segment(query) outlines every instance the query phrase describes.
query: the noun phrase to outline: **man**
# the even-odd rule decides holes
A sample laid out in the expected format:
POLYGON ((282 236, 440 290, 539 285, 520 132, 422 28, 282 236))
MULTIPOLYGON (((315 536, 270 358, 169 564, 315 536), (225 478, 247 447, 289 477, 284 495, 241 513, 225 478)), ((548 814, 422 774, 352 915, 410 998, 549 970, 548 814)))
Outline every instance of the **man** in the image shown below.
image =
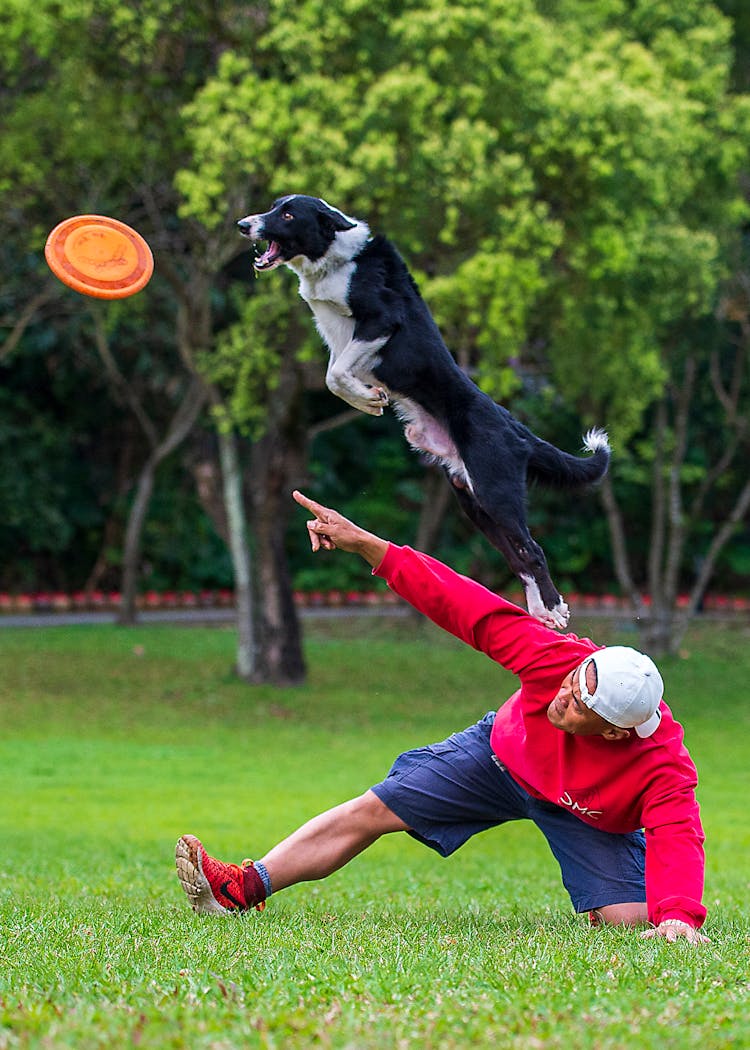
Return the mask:
POLYGON ((196 836, 184 835, 176 845, 178 875, 194 911, 220 914, 262 907, 270 894, 297 883, 327 877, 388 832, 405 831, 446 857, 478 832, 513 819, 532 819, 548 840, 576 912, 589 912, 592 924, 652 925, 642 936, 703 943, 703 835, 694 791, 698 775, 683 742, 683 731, 662 699, 663 682, 650 658, 628 647, 599 647, 589 640, 556 633, 510 602, 422 553, 389 543, 296 491, 293 498, 315 516, 307 525, 313 551, 340 549, 360 555, 391 588, 434 622, 518 675, 522 686, 499 709, 444 742, 401 754, 384 781, 352 800, 310 820, 258 861, 229 865, 209 856, 196 836))

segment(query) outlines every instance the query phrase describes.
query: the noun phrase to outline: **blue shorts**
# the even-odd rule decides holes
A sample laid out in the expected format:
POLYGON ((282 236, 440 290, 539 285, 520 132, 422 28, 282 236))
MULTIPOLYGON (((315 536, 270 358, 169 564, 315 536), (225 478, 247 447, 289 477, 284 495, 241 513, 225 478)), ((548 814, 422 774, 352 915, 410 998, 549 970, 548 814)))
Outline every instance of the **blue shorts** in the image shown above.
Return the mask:
POLYGON ((490 749, 490 733, 495 716, 493 710, 477 723, 437 744, 404 752, 397 758, 385 780, 371 788, 381 801, 410 827, 409 834, 445 857, 451 854, 475 834, 511 820, 531 819, 542 832, 560 866, 563 883, 577 913, 613 904, 645 901, 645 839, 642 831, 623 834, 610 833, 591 827, 559 806, 533 798, 509 774, 490 749))

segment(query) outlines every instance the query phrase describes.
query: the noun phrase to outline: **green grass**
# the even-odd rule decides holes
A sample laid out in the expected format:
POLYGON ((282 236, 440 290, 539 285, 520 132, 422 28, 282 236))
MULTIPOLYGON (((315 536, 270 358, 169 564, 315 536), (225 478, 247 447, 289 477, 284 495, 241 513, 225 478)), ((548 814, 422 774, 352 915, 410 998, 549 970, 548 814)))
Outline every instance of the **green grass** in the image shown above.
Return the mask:
MULTIPOLYGON (((310 815, 360 792, 383 776, 397 752, 463 728, 507 696, 515 680, 485 659, 419 621, 359 621, 308 624, 309 685, 295 690, 251 689, 232 679, 233 634, 222 629, 82 627, 0 631, 0 1047, 287 1048, 516 1047, 520 1048, 743 1047, 750 1045, 750 920, 749 749, 750 630, 747 626, 695 628, 681 657, 661 662, 669 698, 701 774, 699 793, 707 836, 708 946, 642 941, 631 931, 595 930, 571 913, 556 866, 536 828, 520 823, 479 836, 446 862, 405 836, 389 836, 327 881, 293 888, 272 898, 265 912, 227 921, 195 917, 185 905, 172 865, 177 835, 192 830, 218 855, 234 860, 261 854, 310 815)), ((603 642, 635 640, 599 622, 587 632, 603 642)))

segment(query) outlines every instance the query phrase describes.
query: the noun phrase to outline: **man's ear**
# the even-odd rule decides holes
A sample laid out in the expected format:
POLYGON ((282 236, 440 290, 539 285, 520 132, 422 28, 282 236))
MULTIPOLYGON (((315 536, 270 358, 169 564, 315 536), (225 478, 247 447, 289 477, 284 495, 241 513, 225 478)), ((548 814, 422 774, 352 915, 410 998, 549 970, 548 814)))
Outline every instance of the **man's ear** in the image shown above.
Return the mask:
POLYGON ((605 739, 614 741, 619 740, 623 740, 629 738, 631 734, 631 730, 612 725, 608 725, 601 734, 605 739))

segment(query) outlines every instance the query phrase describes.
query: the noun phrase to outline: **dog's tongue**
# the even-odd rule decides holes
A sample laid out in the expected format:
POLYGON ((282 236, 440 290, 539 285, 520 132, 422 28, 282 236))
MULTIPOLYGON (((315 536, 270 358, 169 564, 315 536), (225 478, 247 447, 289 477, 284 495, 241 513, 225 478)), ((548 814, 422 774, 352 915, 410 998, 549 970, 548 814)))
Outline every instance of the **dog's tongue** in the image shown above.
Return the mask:
POLYGON ((267 268, 277 260, 281 253, 279 245, 275 242, 271 241, 265 252, 264 252, 254 260, 254 265, 255 269, 262 269, 267 268))

